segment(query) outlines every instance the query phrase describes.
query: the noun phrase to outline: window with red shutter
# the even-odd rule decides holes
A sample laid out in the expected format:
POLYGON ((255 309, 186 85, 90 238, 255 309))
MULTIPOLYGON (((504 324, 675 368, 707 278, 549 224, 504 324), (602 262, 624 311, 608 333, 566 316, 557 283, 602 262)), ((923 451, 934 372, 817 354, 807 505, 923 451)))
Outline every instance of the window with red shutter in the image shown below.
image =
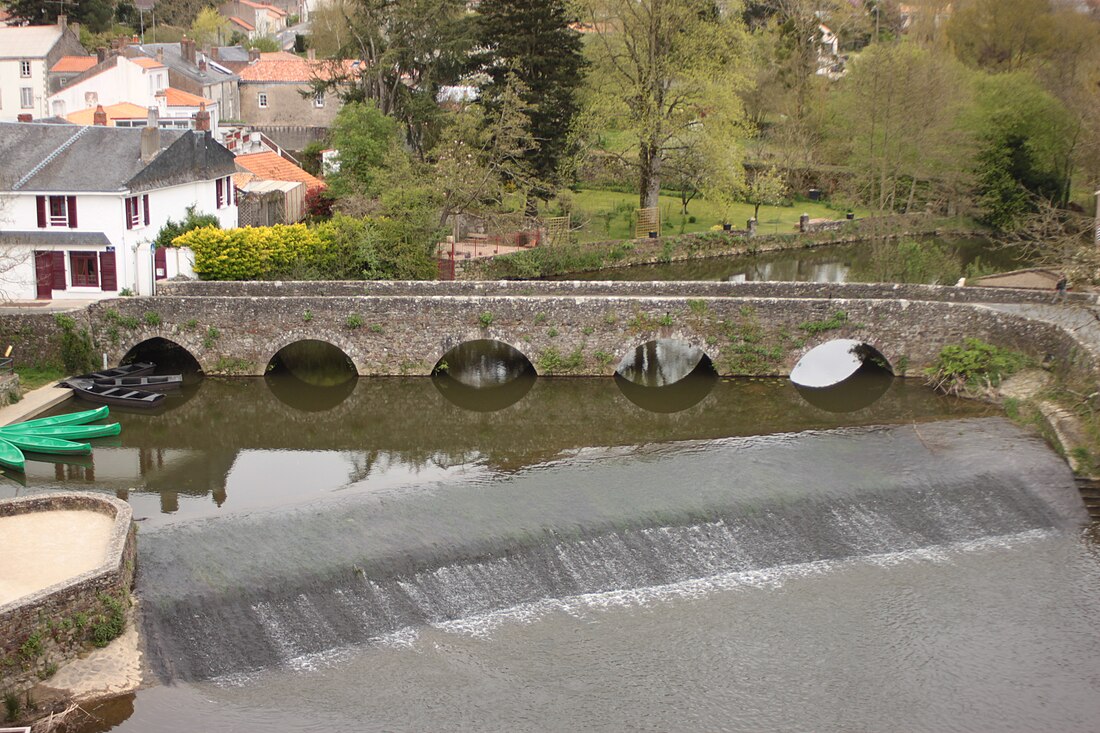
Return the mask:
POLYGON ((124 199, 125 209, 125 220, 126 228, 130 231, 133 227, 133 197, 127 197, 124 199))
POLYGON ((37 222, 39 228, 46 228, 47 224, 47 215, 46 196, 41 195, 36 196, 37 212, 37 222))
POLYGON ((65 253, 60 251, 55 251, 50 253, 51 261, 51 288, 54 290, 65 290, 67 286, 65 259, 65 253))
POLYGON ((77 252, 70 252, 70 261, 72 285, 76 287, 99 287, 97 257, 95 252, 77 252))
POLYGON ((149 197, 147 194, 143 196, 144 219, 144 223, 147 227, 150 223, 150 212, 149 197))
POLYGON ((223 180, 219 178, 216 181, 216 209, 222 209, 223 193, 223 180))
POLYGON ((115 252, 109 251, 99 253, 101 285, 102 290, 107 291, 117 291, 116 259, 115 252))
POLYGON ((77 219, 77 213, 76 196, 67 196, 67 202, 68 224, 69 228, 75 228, 78 226, 77 219))

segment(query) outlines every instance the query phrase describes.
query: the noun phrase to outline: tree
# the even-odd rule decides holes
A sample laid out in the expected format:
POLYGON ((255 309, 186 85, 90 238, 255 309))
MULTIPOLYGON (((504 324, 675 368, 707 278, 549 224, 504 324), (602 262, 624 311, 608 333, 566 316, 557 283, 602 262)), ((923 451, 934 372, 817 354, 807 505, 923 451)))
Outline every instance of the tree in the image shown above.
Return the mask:
POLYGON ((589 98, 595 118, 608 127, 619 123, 636 154, 641 207, 657 207, 664 162, 683 134, 694 126, 701 126, 708 139, 724 141, 727 146, 737 146, 746 133, 742 108, 737 92, 746 85, 743 60, 746 41, 742 19, 711 0, 587 0, 587 18, 596 38, 589 44, 594 68, 589 98))
POLYGON ((783 201, 787 194, 787 183, 781 171, 772 164, 763 168, 757 169, 750 178, 745 189, 744 199, 754 206, 754 220, 759 221, 759 210, 762 205, 778 206, 783 201))
POLYGON ((228 20, 219 14, 217 10, 211 7, 206 7, 200 11, 191 25, 190 34, 191 38, 201 47, 220 44, 229 37, 230 29, 228 20))
POLYGON ((398 143, 398 126, 395 120, 383 114, 373 102, 349 102, 339 111, 331 133, 331 145, 339 154, 339 171, 329 177, 329 183, 332 193, 338 197, 355 193, 376 197, 380 191, 378 184, 378 173, 384 166, 387 155, 398 143))
POLYGON ((905 42, 897 44, 876 44, 869 47, 852 64, 833 101, 834 112, 829 125, 830 136, 855 172, 862 199, 882 211, 912 210, 919 187, 930 188, 929 198, 954 200, 966 184, 959 174, 968 168, 972 153, 970 137, 958 122, 968 103, 970 88, 967 71, 948 56, 905 42))
MULTIPOLYGON (((525 161, 535 177, 550 183, 558 183, 562 159, 570 153, 570 129, 579 110, 578 90, 583 81, 584 62, 580 34, 569 27, 575 19, 568 13, 564 0, 485 0, 479 7, 477 68, 488 75, 490 81, 481 87, 482 103, 490 123, 497 119, 502 95, 507 93, 513 78, 521 82, 525 91, 522 100, 529 110, 526 129, 536 144, 525 154, 525 161)), ((553 192, 549 189, 535 191, 530 203, 549 199, 553 192)))
POLYGON ((52 0, 6 0, 0 3, 14 19, 32 25, 49 25, 56 24, 58 15, 65 11, 71 21, 79 22, 82 27, 86 27, 93 33, 103 32, 110 28, 114 13, 114 3, 108 0, 82 0, 67 6, 52 0))
POLYGON ((960 60, 972 66, 997 71, 1016 71, 1024 68, 1040 55, 1051 39, 1051 9, 1049 0, 966 0, 959 3, 947 27, 947 34, 960 60))
POLYGON ((976 162, 977 191, 982 212, 980 218, 989 225, 1004 231, 1015 229, 1027 215, 1033 211, 1036 198, 1065 204, 1068 196, 1062 171, 1071 144, 1068 133, 1073 123, 1064 106, 1040 86, 1029 73, 979 75, 976 86, 976 105, 967 122, 972 129, 979 146, 976 162))
POLYGON ((408 144, 421 156, 433 145, 444 120, 437 101, 441 87, 456 80, 465 66, 473 40, 463 0, 335 0, 318 9, 313 18, 311 41, 318 54, 329 57, 327 72, 314 81, 314 91, 337 90, 346 101, 371 101, 385 114, 404 124, 408 144), (352 68, 341 59, 356 59, 360 62, 352 68))

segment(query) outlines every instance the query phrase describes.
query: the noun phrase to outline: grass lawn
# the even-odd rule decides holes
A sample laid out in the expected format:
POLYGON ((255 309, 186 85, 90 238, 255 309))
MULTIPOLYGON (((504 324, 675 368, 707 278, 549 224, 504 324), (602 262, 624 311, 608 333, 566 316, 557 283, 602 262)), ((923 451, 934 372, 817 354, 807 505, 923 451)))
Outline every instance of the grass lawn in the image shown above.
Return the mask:
MULTIPOLYGON (((637 194, 598 190, 581 190, 573 195, 575 213, 588 223, 579 234, 580 241, 592 241, 633 238, 634 234, 634 213, 638 205, 637 194)), ((681 216, 679 198, 675 195, 660 195, 660 204, 663 236, 709 230, 722 224, 721 210, 718 206, 699 197, 689 204, 687 217, 681 216)), ((800 215, 804 213, 813 218, 839 219, 844 217, 844 210, 831 209, 819 202, 800 201, 789 207, 761 206, 758 231, 763 235, 796 231, 800 215)), ((735 204, 730 213, 730 220, 735 228, 744 228, 754 212, 751 204, 735 204)), ((864 216, 867 212, 855 208, 856 216, 864 216)))
POLYGON ((19 377, 22 390, 26 392, 39 388, 49 383, 63 378, 69 375, 61 369, 54 367, 22 366, 15 369, 19 377))

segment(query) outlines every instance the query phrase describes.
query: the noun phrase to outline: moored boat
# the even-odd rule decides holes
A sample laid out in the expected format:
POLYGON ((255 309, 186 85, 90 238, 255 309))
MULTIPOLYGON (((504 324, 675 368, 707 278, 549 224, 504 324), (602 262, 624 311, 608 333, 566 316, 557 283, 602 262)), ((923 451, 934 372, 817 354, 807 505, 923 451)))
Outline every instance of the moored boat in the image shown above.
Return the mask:
POLYGON ((0 440, 0 465, 17 470, 21 472, 25 470, 25 459, 21 450, 11 443, 0 440))
POLYGON ((156 364, 152 362, 138 362, 90 373, 75 376, 61 382, 61 386, 72 386, 72 382, 80 380, 89 380, 108 379, 139 376, 150 374, 155 370, 156 364))
POLYGON ((93 380, 94 384, 105 386, 126 387, 148 391, 162 391, 173 390, 181 388, 183 383, 183 375, 154 375, 119 377, 93 380))
POLYGON ((70 385, 73 389, 76 396, 89 401, 112 405, 146 409, 156 407, 162 404, 166 398, 166 394, 121 387, 99 385, 87 380, 70 380, 70 385))
POLYGON ((118 435, 121 431, 121 426, 118 422, 100 425, 72 425, 46 426, 18 429, 0 428, 0 437, 5 439, 11 435, 48 437, 69 440, 94 438, 118 435))
POLYGON ((91 453, 91 446, 87 443, 73 442, 59 438, 12 433, 0 436, 0 438, 19 449, 46 453, 65 454, 76 454, 85 455, 91 453))
POLYGON ((108 417, 109 409, 106 405, 94 409, 60 415, 34 419, 3 426, 3 429, 24 430, 50 426, 73 425, 88 423, 108 417))

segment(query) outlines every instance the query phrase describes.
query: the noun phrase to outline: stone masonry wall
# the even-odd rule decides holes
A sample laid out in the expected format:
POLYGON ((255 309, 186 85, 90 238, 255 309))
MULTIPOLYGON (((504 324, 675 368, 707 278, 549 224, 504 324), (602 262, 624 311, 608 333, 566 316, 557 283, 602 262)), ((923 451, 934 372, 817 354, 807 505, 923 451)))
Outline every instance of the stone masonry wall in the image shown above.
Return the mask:
MULTIPOLYGON (((608 375, 639 345, 657 338, 679 339, 704 349, 722 375, 785 375, 808 349, 834 338, 857 338, 878 348, 900 372, 929 366, 944 346, 975 337, 1043 359, 1049 354, 1066 369, 1091 369, 1091 360, 1080 360, 1077 341, 1055 326, 973 303, 984 291, 926 286, 694 283, 290 283, 200 283, 170 292, 199 291, 203 297, 164 295, 149 299, 120 299, 90 306, 89 315, 99 348, 116 362, 149 338, 166 338, 189 350, 207 374, 262 375, 270 359, 285 345, 308 339, 326 341, 345 351, 361 375, 428 375, 450 348, 469 340, 494 339, 510 344, 526 355, 540 374, 608 375), (237 289, 239 297, 213 295, 237 289)), ((990 289, 989 298, 1040 299, 1041 295, 990 289)))
POLYGON ((128 606, 136 562, 136 536, 131 519, 132 511, 127 503, 101 494, 67 493, 41 495, 0 501, 0 517, 39 511, 60 510, 87 510, 109 514, 115 518, 106 559, 98 568, 30 595, 0 606, 0 690, 17 692, 31 686, 65 662, 77 656, 87 647, 96 627, 110 610, 104 602, 106 596, 128 606))

